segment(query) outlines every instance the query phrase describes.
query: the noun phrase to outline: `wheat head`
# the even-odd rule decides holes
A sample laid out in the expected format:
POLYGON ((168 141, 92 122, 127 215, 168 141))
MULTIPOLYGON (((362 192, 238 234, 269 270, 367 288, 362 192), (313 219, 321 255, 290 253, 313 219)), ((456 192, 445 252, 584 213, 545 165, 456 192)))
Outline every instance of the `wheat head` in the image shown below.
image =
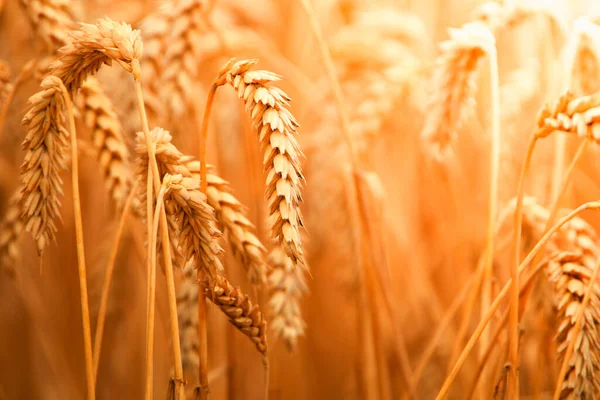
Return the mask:
POLYGON ((222 73, 217 84, 229 83, 236 91, 239 98, 243 100, 252 120, 253 129, 259 134, 264 168, 267 173, 265 194, 268 199, 272 239, 276 239, 296 266, 306 268, 299 228, 303 226, 301 210, 303 177, 299 158, 302 154, 296 139, 298 124, 288 109, 290 98, 280 89, 269 84, 281 80, 280 76, 269 71, 251 70, 258 60, 244 60, 233 64, 222 73))
POLYGON ((21 207, 20 209, 21 187, 12 195, 0 226, 0 270, 14 277, 15 268, 19 255, 18 241, 23 228, 23 223, 21 220, 21 207))

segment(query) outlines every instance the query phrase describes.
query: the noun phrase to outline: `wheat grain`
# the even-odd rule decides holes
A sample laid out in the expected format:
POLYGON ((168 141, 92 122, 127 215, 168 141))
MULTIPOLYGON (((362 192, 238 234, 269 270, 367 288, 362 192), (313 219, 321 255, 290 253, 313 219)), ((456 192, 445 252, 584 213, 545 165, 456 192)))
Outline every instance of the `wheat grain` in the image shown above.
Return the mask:
POLYGON ((104 94, 98 81, 94 77, 89 77, 80 89, 79 104, 85 124, 92 132, 92 143, 97 152, 98 161, 101 168, 107 190, 118 206, 122 207, 132 185, 131 169, 129 165, 128 150, 123 137, 122 127, 111 102, 104 94))
POLYGON ((290 98, 281 90, 268 84, 281 80, 280 76, 269 71, 251 70, 258 60, 243 60, 232 65, 222 73, 217 84, 229 83, 236 91, 239 98, 243 99, 252 119, 252 127, 259 133, 264 168, 267 173, 265 194, 269 204, 269 216, 272 238, 277 240, 296 266, 307 268, 304 258, 299 228, 303 225, 301 212, 299 206, 302 200, 301 190, 304 179, 299 158, 302 154, 296 139, 298 124, 288 109, 290 98))
POLYGON ((440 44, 441 53, 436 59, 436 64, 432 82, 432 90, 428 104, 428 110, 421 136, 428 145, 430 150, 435 157, 441 158, 455 138, 461 125, 472 110, 475 100, 477 72, 482 60, 495 44, 494 36, 486 25, 480 22, 472 22, 464 25, 458 29, 449 29, 450 39, 440 44))
POLYGON ((46 245, 55 237, 56 228, 54 220, 59 214, 60 200, 62 196, 62 182, 59 173, 66 168, 64 152, 68 145, 68 133, 64 125, 65 114, 65 105, 59 84, 60 80, 53 76, 48 76, 41 84, 42 90, 28 99, 31 107, 22 122, 27 128, 27 134, 22 146, 27 152, 21 168, 21 179, 23 184, 22 199, 22 214, 26 232, 31 232, 37 245, 38 254, 42 254, 46 245))
POLYGON ((271 315, 270 327, 276 337, 281 337, 286 345, 289 351, 294 351, 299 337, 304 335, 306 325, 301 316, 300 301, 302 296, 307 290, 307 288, 303 270, 295 268, 288 256, 278 246, 269 253, 268 260, 273 269, 268 276, 270 294, 269 305, 271 315))
POLYGON ((231 285, 225 277, 217 276, 210 283, 205 293, 206 297, 219 307, 222 312, 228 316, 230 322, 241 332, 249 337, 263 357, 266 363, 268 349, 266 333, 267 324, 260 310, 258 305, 253 305, 248 296, 244 294, 240 289, 231 285))
POLYGON ((568 91, 557 99, 553 104, 547 104, 540 112, 537 118, 537 131, 535 132, 536 138, 544 138, 557 131, 569 134, 575 134, 580 137, 589 139, 598 143, 600 139, 600 94, 588 96, 576 97, 573 92, 568 91))

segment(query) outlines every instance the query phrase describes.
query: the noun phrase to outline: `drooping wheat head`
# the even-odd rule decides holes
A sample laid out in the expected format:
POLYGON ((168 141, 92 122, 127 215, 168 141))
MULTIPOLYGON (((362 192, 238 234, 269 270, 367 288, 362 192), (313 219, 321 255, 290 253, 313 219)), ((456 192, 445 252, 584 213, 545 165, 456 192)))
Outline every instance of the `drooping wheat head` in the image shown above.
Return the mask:
POLYGON ((302 185, 304 181, 300 161, 301 152, 296 139, 298 124, 288 109, 290 98, 281 90, 269 84, 281 80, 280 76, 269 71, 251 70, 258 60, 243 60, 234 64, 219 77, 218 86, 228 82, 236 91, 239 98, 243 99, 247 111, 251 115, 253 129, 259 134, 264 168, 267 173, 265 196, 268 199, 272 239, 276 239, 296 266, 306 267, 300 234, 300 228, 303 224, 300 208, 302 185))
POLYGON ((72 5, 70 0, 20 0, 20 2, 26 12, 27 16, 36 36, 44 43, 47 52, 51 54, 55 53, 58 49, 66 45, 69 41, 69 30, 76 29, 75 18, 72 9, 72 5))
POLYGON ((299 337, 304 335, 306 325, 302 318, 300 304, 301 299, 303 294, 307 292, 307 287, 303 269, 295 268, 289 257, 285 254, 281 248, 276 247, 269 253, 268 260, 272 268, 268 276, 270 296, 269 302, 270 314, 270 329, 274 332, 275 336, 283 339, 289 352, 295 349, 299 337))
POLYGON ((60 172, 66 168, 65 161, 65 151, 68 145, 68 133, 64 125, 65 115, 65 106, 60 87, 60 79, 49 75, 41 84, 42 91, 35 94, 29 99, 30 109, 21 122, 26 126, 27 133, 22 146, 26 153, 24 161, 21 167, 21 179, 23 186, 21 202, 23 220, 26 232, 31 232, 36 243, 38 252, 41 255, 49 241, 54 239, 56 230, 55 219, 59 214, 60 200, 63 193, 60 172))
POLYGON ((573 59, 572 70, 572 87, 575 92, 580 95, 592 95, 600 90, 600 44, 597 37, 600 33, 600 27, 584 17, 580 17, 574 24, 574 30, 577 42, 573 59))
POLYGON ((79 91, 79 105, 84 123, 92 131, 92 143, 98 154, 97 158, 101 168, 107 190, 119 208, 123 206, 132 185, 132 179, 128 151, 123 135, 122 127, 112 104, 104 94, 99 83, 94 77, 89 77, 79 91))
POLYGON ((455 138, 459 129, 466 118, 473 110, 477 85, 478 68, 491 47, 495 45, 494 36, 486 25, 480 22, 468 23, 457 29, 451 28, 449 32, 450 39, 440 44, 441 53, 436 59, 436 64, 432 79, 432 84, 426 120, 421 135, 432 155, 437 158, 441 158, 455 138))

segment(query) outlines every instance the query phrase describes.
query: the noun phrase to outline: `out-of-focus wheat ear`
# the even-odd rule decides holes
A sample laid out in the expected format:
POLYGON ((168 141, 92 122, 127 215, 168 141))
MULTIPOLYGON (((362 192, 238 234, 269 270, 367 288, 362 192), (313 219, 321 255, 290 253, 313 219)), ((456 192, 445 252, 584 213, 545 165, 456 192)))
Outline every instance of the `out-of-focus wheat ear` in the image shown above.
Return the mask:
POLYGON ((80 89, 79 104, 85 124, 92 131, 92 143, 98 154, 98 159, 107 190, 117 205, 119 209, 122 207, 132 186, 132 172, 129 163, 128 150, 124 138, 121 124, 110 100, 104 92, 100 84, 94 77, 89 77, 80 89))
POLYGON ((134 75, 134 78, 139 79, 139 61, 142 55, 142 43, 139 31, 133 29, 127 23, 118 23, 107 18, 101 18, 94 24, 80 23, 80 29, 71 32, 71 42, 59 50, 60 54, 57 60, 50 65, 50 73, 60 78, 71 93, 76 92, 89 75, 94 75, 103 64, 110 65, 113 61, 120 65, 124 70, 134 75))
POLYGON ((0 60, 0 104, 3 104, 7 97, 11 89, 11 70, 10 66, 6 60, 0 60))
POLYGON ((294 351, 299 337, 304 335, 306 325, 302 318, 300 304, 302 295, 307 292, 307 287, 303 269, 294 268, 293 263, 281 248, 276 247, 269 253, 268 260, 272 269, 269 274, 268 278, 270 298, 269 300, 270 316, 270 328, 274 332, 275 336, 283 339, 288 351, 294 351))
POLYGON ((14 277, 16 265, 20 256, 19 251, 18 243, 23 226, 21 219, 21 207, 20 209, 21 187, 12 196, 7 207, 0 226, 0 271, 14 277))
POLYGON ((600 34, 600 27, 585 17, 580 17, 575 21, 573 30, 576 42, 572 64, 571 79, 571 88, 579 95, 590 95, 600 91, 600 43, 598 38, 600 34))
POLYGON ((242 292, 239 288, 232 286, 225 277, 217 275, 208 284, 205 294, 207 299, 213 302, 228 317, 230 322, 242 333, 248 337, 255 345, 258 351, 263 355, 263 360, 267 361, 268 348, 266 331, 267 327, 267 323, 258 305, 253 305, 249 297, 242 292))
POLYGON ((203 31, 205 31, 202 14, 205 1, 201 0, 177 0, 172 5, 171 13, 172 19, 170 25, 171 29, 164 57, 164 68, 161 78, 160 92, 163 104, 169 109, 171 117, 180 117, 187 109, 192 96, 198 69, 203 31))
POLYGON ((32 28, 37 38, 44 43, 46 50, 50 53, 54 53, 69 42, 69 31, 76 28, 76 19, 72 11, 72 5, 70 0, 19 0, 26 13, 32 28))
POLYGON ((56 230, 55 220, 59 215, 59 210, 63 193, 60 172, 66 168, 65 161, 65 151, 68 145, 68 138, 69 134, 65 127, 65 105, 59 84, 60 80, 52 75, 42 81, 41 86, 42 90, 29 98, 30 109, 22 120, 27 132, 22 146, 26 153, 24 161, 21 167, 21 179, 23 186, 21 201, 21 209, 25 230, 31 233, 36 243, 38 252, 41 256, 47 244, 54 239, 56 230))
POLYGON ((495 42, 493 34, 485 24, 480 22, 472 22, 464 25, 460 28, 450 28, 450 39, 440 44, 441 53, 436 59, 436 64, 432 79, 425 123, 421 135, 426 144, 426 149, 436 158, 441 158, 455 139, 458 131, 466 118, 473 110, 477 85, 477 78, 479 66, 495 42))
POLYGON ((304 181, 300 160, 302 153, 296 140, 298 123, 288 109, 290 100, 286 93, 270 84, 280 80, 280 76, 269 71, 251 70, 258 60, 243 60, 233 64, 227 63, 228 67, 215 82, 217 85, 228 83, 236 90, 238 97, 243 100, 252 120, 252 127, 258 133, 263 155, 263 164, 267 175, 265 193, 269 203, 269 216, 272 238, 277 240, 296 266, 307 268, 304 256, 300 234, 300 227, 303 226, 300 204, 302 200, 302 185, 304 181))
MULTIPOLYGON (((229 182, 215 174, 213 166, 208 166, 207 181, 207 194, 208 204, 215 209, 217 220, 222 228, 234 254, 244 268, 251 283, 257 285, 263 285, 267 283, 267 265, 265 261, 266 249, 255 233, 256 229, 246 215, 245 208, 234 195, 233 190, 229 182)), ((200 179, 200 163, 191 157, 183 157, 182 162, 194 178, 200 179)))
POLYGON ((600 393, 600 339, 598 332, 600 325, 600 284, 596 282, 591 285, 591 296, 585 309, 581 310, 586 289, 590 283, 594 267, 598 260, 599 253, 596 248, 593 256, 585 251, 565 252, 556 253, 547 263, 546 268, 547 276, 554 289, 554 302, 559 323, 556 339, 558 343, 559 363, 564 362, 565 352, 570 342, 575 341, 575 345, 568 363, 560 393, 560 399, 596 399, 600 393), (574 338, 574 330, 577 316, 579 312, 583 312, 583 318, 579 334, 574 338))
POLYGON ((177 291, 177 305, 178 319, 180 326, 180 331, 182 360, 185 376, 189 377, 193 377, 192 386, 198 385, 199 356, 198 327, 198 285, 196 281, 196 273, 193 267, 193 263, 188 263, 183 269, 183 279, 180 284, 177 291))

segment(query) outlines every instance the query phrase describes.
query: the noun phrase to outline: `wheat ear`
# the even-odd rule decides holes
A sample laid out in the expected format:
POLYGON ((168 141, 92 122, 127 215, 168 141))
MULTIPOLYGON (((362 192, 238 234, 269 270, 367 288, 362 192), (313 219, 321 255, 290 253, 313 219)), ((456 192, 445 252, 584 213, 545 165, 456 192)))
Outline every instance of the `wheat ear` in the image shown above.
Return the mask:
POLYGON ((21 209, 20 205, 21 191, 21 187, 12 195, 0 226, 0 270, 12 276, 15 274, 15 266, 19 257, 19 251, 18 242, 23 226, 21 219, 21 209))
POLYGON ((129 165, 129 157, 127 147, 123 137, 123 130, 113 105, 103 92, 99 82, 95 78, 91 77, 86 80, 79 92, 80 107, 85 125, 92 130, 92 143, 97 152, 97 156, 105 182, 105 186, 119 208, 123 206, 132 185, 131 169, 129 165))
MULTIPOLYGON (((220 233, 216 226, 213 209, 206 202, 206 196, 199 191, 200 184, 198 180, 188 177, 177 181, 172 181, 172 186, 166 198, 166 211, 176 222, 178 230, 178 245, 187 260, 193 259, 195 268, 204 271, 207 276, 213 275, 222 270, 222 265, 219 259, 222 250, 217 243, 220 233)), ((160 177, 167 173, 178 174, 182 166, 181 161, 183 154, 174 146, 170 144, 171 138, 170 133, 160 128, 155 128, 149 133, 155 150, 155 155, 160 177)), ((138 134, 136 150, 141 166, 147 161, 148 154, 145 141, 142 134, 138 134)), ((139 168, 140 179, 144 179, 148 175, 143 168, 139 168)))
POLYGON ((486 25, 480 22, 470 22, 457 29, 452 27, 449 32, 450 39, 440 44, 441 53, 437 58, 432 83, 427 116, 421 136, 427 144, 432 155, 438 158, 442 157, 456 137, 456 132, 472 110, 475 100, 477 75, 479 66, 489 50, 494 44, 494 37, 486 25))
POLYGON ((277 240, 296 266, 306 268, 299 229, 303 225, 300 207, 303 177, 299 158, 302 154, 296 139, 298 123, 288 109, 290 98, 281 90, 269 84, 281 80, 280 76, 267 71, 251 70, 258 60, 244 60, 233 64, 223 75, 219 84, 229 83, 243 100, 252 119, 252 127, 258 132, 263 156, 263 163, 267 176, 265 194, 269 202, 269 207, 272 239, 277 240))
MULTIPOLYGON (((207 185, 207 196, 208 204, 215 209, 217 220, 222 227, 234 254, 238 259, 246 271, 250 282, 254 284, 266 284, 267 266, 265 259, 266 249, 256 235, 254 226, 246 216, 245 208, 235 196, 230 183, 216 174, 213 167, 209 165, 206 177, 207 185)), ((178 172, 185 176, 188 171, 195 179, 200 179, 200 163, 191 157, 184 157, 180 160, 187 171, 178 168, 178 172)))
POLYGON ((559 324, 556 339, 558 343, 559 360, 563 365, 554 399, 596 399, 600 391, 600 339, 597 334, 600 323, 600 286, 594 278, 597 274, 598 250, 589 240, 584 240, 584 246, 575 253, 564 252, 558 253, 547 263, 547 273, 549 281, 553 284, 555 301, 558 313, 559 324))
POLYGON ((581 17, 576 20, 574 27, 575 36, 576 40, 573 59, 571 67, 572 82, 571 84, 576 93, 580 95, 590 95, 600 91, 600 80, 598 77, 600 73, 600 44, 597 38, 600 31, 600 27, 585 17, 581 17))
POLYGON ((273 269, 269 274, 268 278, 270 293, 269 305, 271 312, 270 328, 274 333, 276 337, 281 337, 284 341, 288 350, 292 352, 295 348, 299 337, 304 335, 306 325, 302 318, 301 314, 300 301, 303 293, 307 292, 307 287, 303 270, 295 268, 292 262, 286 254, 279 247, 275 247, 268 256, 268 260, 273 269))
POLYGON ((76 28, 75 19, 73 14, 70 0, 20 0, 36 36, 43 42, 48 52, 53 53, 61 47, 69 42, 69 30, 76 28))
POLYGON ((242 292, 239 288, 232 286, 226 278, 218 275, 209 284, 205 292, 206 298, 218 306, 223 313, 229 317, 229 321, 242 333, 247 336, 255 345, 257 349, 263 356, 263 361, 268 364, 268 349, 266 331, 267 323, 260 310, 258 305, 253 305, 249 297, 242 292))
POLYGON ((198 284, 197 284, 192 263, 187 263, 183 269, 183 279, 177 291, 177 304, 178 318, 180 326, 180 331, 183 367, 185 373, 186 371, 192 376, 196 376, 196 371, 198 371, 200 361, 198 352, 199 348, 198 339, 198 313, 197 309, 198 305, 198 284))

